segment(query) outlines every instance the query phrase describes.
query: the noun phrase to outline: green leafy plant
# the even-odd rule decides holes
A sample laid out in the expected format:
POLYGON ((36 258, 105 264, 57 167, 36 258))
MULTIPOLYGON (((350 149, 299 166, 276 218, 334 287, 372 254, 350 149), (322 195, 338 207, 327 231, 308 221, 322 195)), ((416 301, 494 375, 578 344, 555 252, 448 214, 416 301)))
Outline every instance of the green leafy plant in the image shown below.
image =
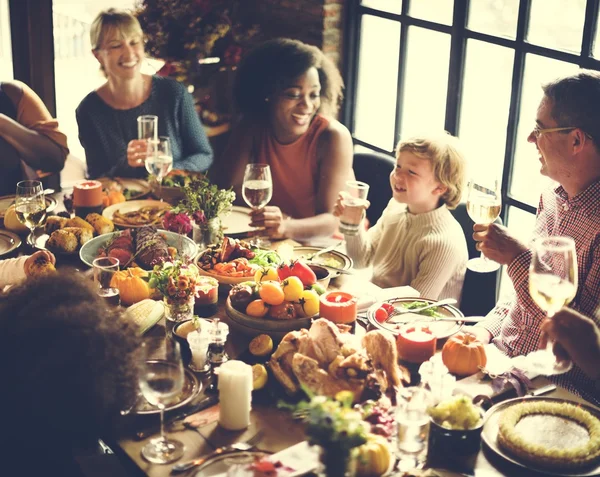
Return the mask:
POLYGON ((202 285, 199 280, 200 275, 196 266, 192 263, 187 263, 181 260, 177 260, 154 266, 149 278, 149 286, 160 291, 163 296, 167 299, 167 303, 176 302, 184 302, 188 300, 191 295, 196 296, 198 291, 202 285))
POLYGON ((182 188, 185 196, 179 203, 173 212, 184 212, 193 218, 198 225, 206 222, 217 217, 221 217, 230 213, 233 202, 236 196, 232 189, 220 189, 206 178, 193 178, 190 183, 182 188))

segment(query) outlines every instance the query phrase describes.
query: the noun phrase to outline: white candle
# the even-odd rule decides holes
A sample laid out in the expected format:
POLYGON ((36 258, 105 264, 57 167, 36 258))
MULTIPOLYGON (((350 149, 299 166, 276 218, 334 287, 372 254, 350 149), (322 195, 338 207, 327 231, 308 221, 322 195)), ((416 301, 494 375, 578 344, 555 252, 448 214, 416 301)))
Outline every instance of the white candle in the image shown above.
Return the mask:
POLYGON ((222 427, 228 430, 239 430, 247 428, 250 423, 251 397, 252 387, 252 367, 240 361, 232 360, 225 363, 219 367, 218 382, 220 406, 219 423, 222 427))

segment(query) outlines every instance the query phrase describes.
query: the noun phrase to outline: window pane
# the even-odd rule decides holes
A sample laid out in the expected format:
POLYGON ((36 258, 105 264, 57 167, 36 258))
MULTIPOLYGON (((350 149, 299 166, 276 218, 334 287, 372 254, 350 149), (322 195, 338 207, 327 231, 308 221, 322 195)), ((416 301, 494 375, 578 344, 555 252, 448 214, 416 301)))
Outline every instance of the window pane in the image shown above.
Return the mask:
POLYGON ((397 93, 398 62, 400 38, 400 23, 368 15, 363 15, 362 20, 357 87, 357 95, 355 115, 355 136, 359 139, 389 151, 393 149, 395 140, 394 135, 397 93))
MULTIPOLYGON (((593 47, 592 55, 596 58, 600 58, 600 28, 597 27, 596 29, 593 47)), ((600 12, 599 15, 597 19, 598 25, 600 25, 600 12)))
POLYGON ((543 189, 550 184, 550 180, 540 174, 540 163, 535 145, 527 142, 527 138, 535 124, 536 112, 543 95, 541 85, 557 77, 573 73, 578 69, 577 65, 530 54, 526 56, 524 81, 516 142, 514 168, 510 193, 516 198, 521 201, 537 207, 540 194, 543 189))
POLYGON ((362 0, 360 5, 367 7, 391 13, 400 14, 402 6, 402 0, 362 0))
POLYGON ((450 35, 410 26, 408 34, 408 49, 406 63, 406 87, 403 93, 402 114, 402 133, 402 137, 426 130, 444 129, 450 45, 450 35))
POLYGON ((0 0, 0 78, 3 80, 9 80, 14 78, 12 59, 12 49, 10 23, 8 0, 0 0))
POLYGON ((580 53, 585 13, 586 0, 533 0, 531 5, 530 22, 527 37, 528 42, 543 46, 571 52, 580 53))
POLYGON ((468 28, 472 30, 487 34, 514 39, 516 35, 519 5, 519 0, 479 0, 469 2, 468 28))
POLYGON ((452 23, 454 0, 411 0, 409 8, 409 14, 415 17, 435 22, 451 25, 452 23))
POLYGON ((468 40, 459 134, 469 161, 469 172, 476 175, 488 169, 489 174, 501 178, 505 151, 506 133, 509 110, 514 50, 475 40, 468 40))

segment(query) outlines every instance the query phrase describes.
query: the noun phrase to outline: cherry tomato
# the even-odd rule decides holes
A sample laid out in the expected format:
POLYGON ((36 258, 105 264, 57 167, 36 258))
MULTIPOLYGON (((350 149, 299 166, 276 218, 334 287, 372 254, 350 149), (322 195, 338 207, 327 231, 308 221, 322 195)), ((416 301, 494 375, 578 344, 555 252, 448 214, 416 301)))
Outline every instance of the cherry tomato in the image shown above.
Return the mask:
POLYGON ((279 281, 267 281, 261 283, 259 290, 259 295, 262 300, 266 303, 270 305, 279 305, 284 302, 285 296, 279 281))
POLYGON ((319 312, 320 306, 319 297, 317 293, 313 290, 304 290, 301 294, 300 299, 300 303, 305 316, 311 316, 315 315, 319 312))
POLYGON ((282 281, 291 275, 291 272, 289 264, 283 263, 281 263, 278 268, 277 270, 279 278, 282 281))
POLYGON ((376 310, 375 314, 375 318, 379 323, 383 323, 384 322, 388 319, 389 315, 385 308, 381 307, 376 310))
POLYGON ((255 317, 264 317, 269 310, 269 308, 262 299, 258 299, 249 303, 246 309, 246 314, 255 317))
POLYGON ((263 267, 258 269, 254 275, 254 279, 256 283, 260 283, 266 281, 279 281, 278 271, 273 267, 263 267))
POLYGON ((297 314, 294 304, 290 302, 284 301, 282 304, 271 307, 269 311, 269 316, 273 318, 278 319, 284 320, 296 318, 297 314))
POLYGON ((298 277, 294 276, 291 276, 283 280, 282 284, 285 300, 290 301, 298 301, 302 292, 304 288, 302 281, 298 277))
POLYGON ((395 306, 390 303, 383 303, 381 307, 385 309, 388 315, 395 311, 395 306))
POLYGON ((312 286, 317 281, 317 277, 311 268, 305 263, 301 261, 293 261, 290 267, 291 275, 296 276, 300 279, 305 286, 312 286))

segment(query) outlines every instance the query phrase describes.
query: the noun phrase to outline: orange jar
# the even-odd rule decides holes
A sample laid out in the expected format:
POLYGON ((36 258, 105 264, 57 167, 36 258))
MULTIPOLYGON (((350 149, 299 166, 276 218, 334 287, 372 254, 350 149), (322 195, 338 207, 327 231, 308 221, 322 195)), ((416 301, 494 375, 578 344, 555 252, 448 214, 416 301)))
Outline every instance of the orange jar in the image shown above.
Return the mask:
POLYGON ((323 294, 320 298, 320 307, 319 312, 320 316, 329 320, 335 323, 341 323, 345 324, 352 323, 356 320, 357 312, 357 304, 358 300, 355 296, 345 292, 339 291, 331 291, 323 294))
POLYGON ((422 325, 407 325, 400 330, 397 339, 397 345, 399 358, 404 361, 415 363, 422 363, 428 360, 435 354, 437 343, 437 339, 428 326, 422 325))

